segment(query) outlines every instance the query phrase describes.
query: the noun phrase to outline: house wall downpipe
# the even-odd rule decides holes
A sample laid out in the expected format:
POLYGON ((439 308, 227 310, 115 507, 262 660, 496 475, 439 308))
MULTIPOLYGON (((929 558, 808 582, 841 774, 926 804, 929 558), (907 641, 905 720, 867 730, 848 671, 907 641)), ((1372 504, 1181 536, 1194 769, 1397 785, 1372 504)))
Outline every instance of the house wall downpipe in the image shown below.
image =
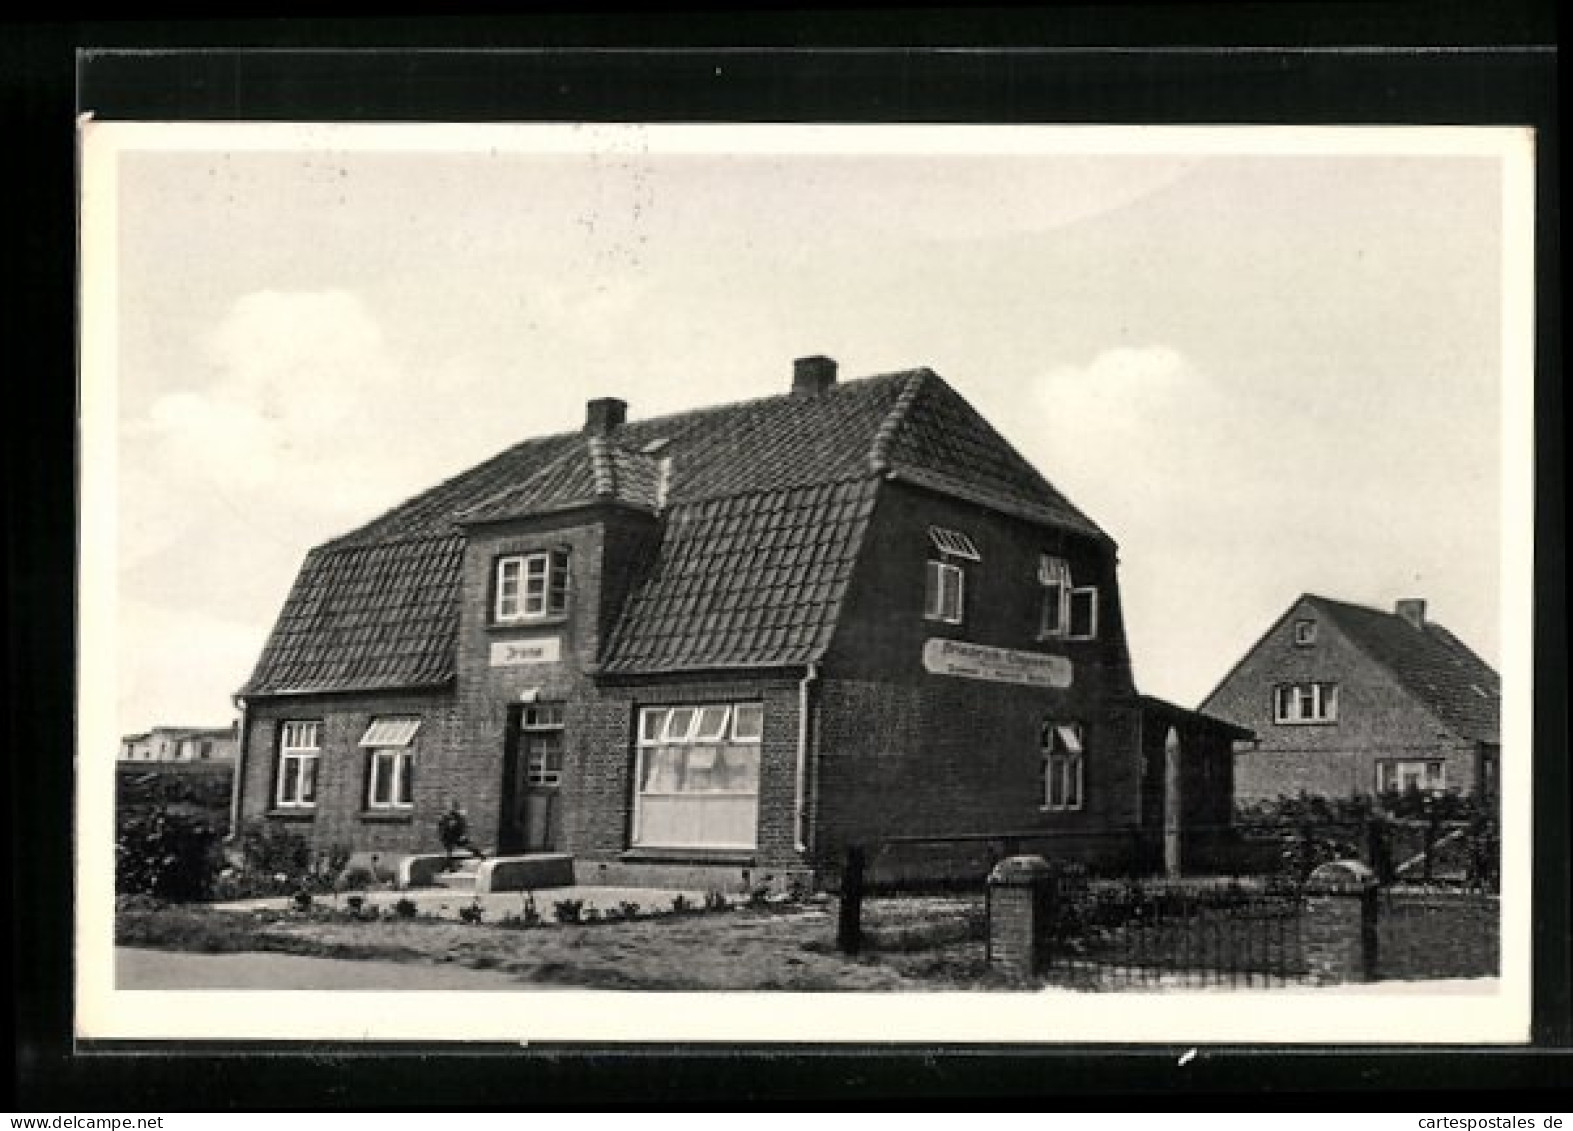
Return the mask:
POLYGON ((819 673, 817 662, 810 662, 799 685, 799 709, 797 754, 795 772, 795 825, 794 848, 801 855, 808 850, 808 831, 807 776, 809 745, 809 725, 810 719, 809 700, 813 683, 817 681, 819 673))
POLYGON ((224 843, 233 843, 240 834, 240 816, 246 770, 246 765, 249 742, 249 730, 247 716, 247 703, 244 698, 236 697, 235 703, 240 713, 238 725, 239 729, 235 767, 233 773, 229 811, 229 829, 224 843))

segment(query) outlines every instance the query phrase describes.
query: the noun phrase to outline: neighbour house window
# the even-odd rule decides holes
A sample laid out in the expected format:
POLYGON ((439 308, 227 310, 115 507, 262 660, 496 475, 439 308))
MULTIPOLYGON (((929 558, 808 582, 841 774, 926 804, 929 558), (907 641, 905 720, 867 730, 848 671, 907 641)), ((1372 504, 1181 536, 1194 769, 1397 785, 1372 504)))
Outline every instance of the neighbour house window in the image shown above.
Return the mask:
POLYGON ((1083 728, 1080 723, 1044 720, 1040 735, 1043 783, 1043 808, 1050 810, 1080 810, 1083 803, 1083 728))
POLYGON ((523 621, 560 615, 566 612, 568 600, 568 552, 564 548, 503 557, 498 559, 495 592, 494 619, 501 623, 523 621))
POLYGON ((640 710, 636 778, 638 784, 632 842, 637 846, 697 848, 753 849, 756 843, 759 771, 763 710, 758 702, 648 708, 640 710))
POLYGON ((1294 643, 1298 646, 1308 646, 1314 644, 1316 640, 1317 625, 1314 619, 1301 619, 1294 622, 1294 643))
POLYGON ((1076 586, 1073 582, 1068 561, 1057 556, 1040 555, 1038 578, 1042 593, 1039 635, 1041 639, 1058 638, 1074 640, 1094 639, 1097 635, 1098 595, 1096 586, 1076 586))
POLYGON ((302 808, 315 806, 316 800, 321 724, 316 721, 288 721, 281 727, 278 780, 276 794, 276 803, 279 808, 302 808))
POLYGON ((521 726, 527 786, 555 787, 560 785, 563 773, 564 755, 564 716, 562 703, 538 703, 525 707, 521 719, 521 726))
POLYGON ((1338 687, 1335 683, 1308 682, 1276 686, 1274 690, 1274 722, 1280 724, 1307 724, 1336 722, 1338 715, 1338 687))
POLYGON ((1445 763, 1441 760, 1384 760, 1377 763, 1377 789, 1379 793, 1396 792, 1406 792, 1412 789, 1428 792, 1443 792, 1446 788, 1445 763))
POLYGON ((965 574, 962 562, 981 562, 981 557, 975 545, 968 536, 960 532, 931 526, 929 532, 931 542, 938 556, 926 562, 925 618, 959 625, 964 619, 965 595, 965 574))
POLYGON ((413 740, 420 725, 420 719, 391 717, 373 719, 358 745, 368 751, 367 808, 373 810, 390 810, 407 809, 413 807, 413 740))

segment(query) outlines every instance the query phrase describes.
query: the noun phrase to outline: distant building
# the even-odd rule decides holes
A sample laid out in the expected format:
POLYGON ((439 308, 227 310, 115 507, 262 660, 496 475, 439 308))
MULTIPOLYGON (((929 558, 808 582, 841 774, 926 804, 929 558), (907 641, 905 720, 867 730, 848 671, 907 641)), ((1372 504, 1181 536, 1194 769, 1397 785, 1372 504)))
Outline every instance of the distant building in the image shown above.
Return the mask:
POLYGON ((433 852, 436 819, 452 801, 465 807, 476 843, 500 853, 569 852, 580 882, 733 884, 750 871, 815 879, 849 845, 877 846, 883 837, 1001 833, 1088 834, 1080 849, 1120 856, 1161 835, 1165 813, 1212 823, 1229 800, 1173 797, 1185 784, 1226 792, 1232 727, 1136 694, 1127 651, 1112 539, 1045 480, 946 382, 927 368, 841 382, 830 358, 797 360, 790 388, 777 396, 632 422, 616 398, 590 400, 583 429, 525 441, 309 553, 242 696, 245 717, 237 806, 244 817, 290 827, 316 843, 389 853, 433 852))
POLYGON ((126 762, 199 763, 232 763, 236 761, 239 742, 238 722, 226 727, 156 726, 149 732, 125 736, 120 742, 119 761, 126 762))
POLYGON ((1259 739, 1236 747, 1234 788, 1237 798, 1247 801, 1301 794, 1345 796, 1408 790, 1497 795, 1500 742, 1500 682, 1498 674, 1447 629, 1427 620, 1424 599, 1400 599, 1392 613, 1308 594, 1295 601, 1204 701, 1201 710, 1250 728, 1259 739))

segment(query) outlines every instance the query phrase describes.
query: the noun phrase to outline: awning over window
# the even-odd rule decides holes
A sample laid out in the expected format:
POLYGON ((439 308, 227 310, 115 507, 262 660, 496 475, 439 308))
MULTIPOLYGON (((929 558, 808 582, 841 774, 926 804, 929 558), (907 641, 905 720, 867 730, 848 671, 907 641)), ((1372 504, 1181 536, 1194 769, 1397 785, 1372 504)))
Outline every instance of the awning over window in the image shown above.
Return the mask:
POLYGON ((417 718, 379 718, 373 720, 360 741, 359 747, 383 748, 408 746, 413 740, 420 725, 421 720, 417 718))
POLYGON ((957 531, 931 526, 928 531, 934 545, 941 553, 974 561, 981 561, 981 557, 975 545, 967 535, 957 531))
POLYGON ((1049 555, 1040 555, 1038 578, 1040 584, 1047 585, 1057 584, 1069 587, 1071 583, 1071 577, 1068 563, 1062 558, 1049 555))

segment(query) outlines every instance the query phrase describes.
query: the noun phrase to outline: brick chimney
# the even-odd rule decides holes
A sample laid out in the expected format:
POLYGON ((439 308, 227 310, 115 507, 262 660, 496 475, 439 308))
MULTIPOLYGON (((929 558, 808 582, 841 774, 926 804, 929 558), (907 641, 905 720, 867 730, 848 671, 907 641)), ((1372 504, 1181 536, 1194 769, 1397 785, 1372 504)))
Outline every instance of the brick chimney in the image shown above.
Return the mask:
POLYGON ((793 375, 792 394, 801 396, 816 395, 825 391, 836 383, 838 366, 834 359, 821 355, 815 355, 797 359, 793 362, 793 375))
POLYGON ((1417 629, 1423 629, 1425 625, 1426 600, 1421 598, 1398 599, 1395 605, 1395 614, 1417 629))
POLYGON ((607 435, 626 421, 627 403, 620 399, 607 397, 594 399, 587 402, 587 412, 584 430, 592 435, 607 435))

